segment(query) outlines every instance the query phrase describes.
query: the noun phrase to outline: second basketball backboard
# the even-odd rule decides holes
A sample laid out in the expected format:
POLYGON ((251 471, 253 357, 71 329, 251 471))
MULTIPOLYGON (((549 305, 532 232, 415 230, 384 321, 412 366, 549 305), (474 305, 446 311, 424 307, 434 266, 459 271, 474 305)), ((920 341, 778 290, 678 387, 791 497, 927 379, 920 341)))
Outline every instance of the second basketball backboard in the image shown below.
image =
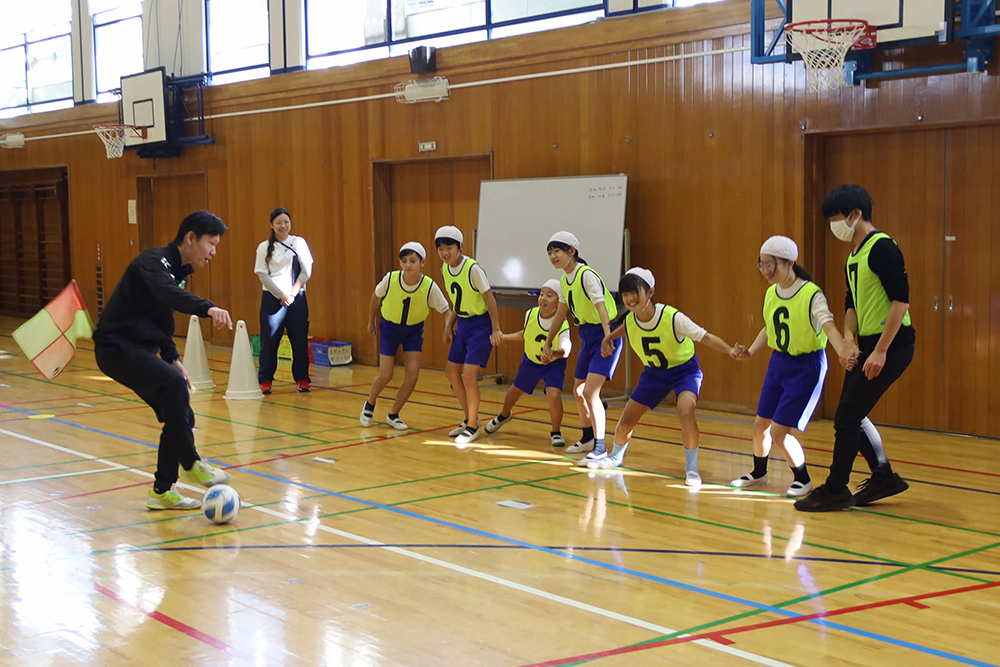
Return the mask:
POLYGON ((954 0, 787 0, 787 19, 788 23, 824 19, 862 19, 878 27, 877 38, 879 47, 896 46, 927 41, 951 41, 952 35, 954 0))

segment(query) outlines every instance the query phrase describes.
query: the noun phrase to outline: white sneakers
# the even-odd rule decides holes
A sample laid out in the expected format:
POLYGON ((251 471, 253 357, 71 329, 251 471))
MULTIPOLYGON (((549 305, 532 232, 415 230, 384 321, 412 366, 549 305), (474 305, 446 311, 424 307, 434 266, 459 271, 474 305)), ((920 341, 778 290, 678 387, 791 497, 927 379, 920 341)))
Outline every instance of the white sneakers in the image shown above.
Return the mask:
POLYGON ((589 452, 593 450, 596 441, 593 438, 587 441, 578 441, 572 445, 568 446, 565 451, 568 453, 578 453, 589 452))
POLYGON ((402 431, 408 430, 409 426, 405 423, 397 416, 396 418, 391 417, 387 417, 387 423, 395 429, 402 431))
POLYGON ((468 444, 478 439, 481 433, 482 428, 481 427, 474 429, 470 427, 466 427, 460 434, 456 436, 455 441, 456 443, 461 445, 468 444))
POLYGON ((813 485, 811 481, 805 484, 803 484, 795 480, 786 492, 786 497, 803 497, 809 494, 813 489, 813 485))
POLYGON ((731 486, 739 488, 744 488, 765 485, 768 480, 768 474, 766 473, 761 477, 757 478, 753 477, 749 472, 736 479, 731 482, 731 486))
POLYGON ((702 479, 698 471, 692 470, 686 471, 685 485, 694 489, 700 488, 702 485, 702 479))

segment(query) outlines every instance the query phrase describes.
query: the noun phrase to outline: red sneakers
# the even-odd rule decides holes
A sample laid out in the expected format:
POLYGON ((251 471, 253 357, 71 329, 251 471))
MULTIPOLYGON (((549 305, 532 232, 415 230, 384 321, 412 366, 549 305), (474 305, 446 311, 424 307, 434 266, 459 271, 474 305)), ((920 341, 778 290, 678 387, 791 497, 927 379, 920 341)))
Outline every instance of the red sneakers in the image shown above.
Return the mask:
POLYGON ((311 391, 310 381, 307 379, 304 379, 296 381, 297 390, 301 393, 307 393, 311 391))
POLYGON ((263 394, 268 395, 272 393, 272 381, 261 382, 260 387, 263 394))

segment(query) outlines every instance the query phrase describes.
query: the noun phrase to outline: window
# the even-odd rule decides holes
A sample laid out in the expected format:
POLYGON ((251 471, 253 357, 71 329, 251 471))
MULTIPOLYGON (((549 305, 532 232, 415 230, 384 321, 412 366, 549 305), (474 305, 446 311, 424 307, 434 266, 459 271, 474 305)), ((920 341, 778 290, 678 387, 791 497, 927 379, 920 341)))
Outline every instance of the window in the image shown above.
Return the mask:
POLYGON ((69 0, 35 0, 30 3, 17 3, 5 8, 4 20, 0 28, 0 116, 5 117, 72 106, 72 67, 70 29, 71 9, 69 0))
POLYGON ((142 8, 140 0, 90 0, 89 6, 93 14, 97 96, 98 102, 113 101, 117 98, 110 92, 120 87, 121 77, 144 71, 142 28, 142 8))
POLYGON ((491 3, 492 16, 490 21, 497 23, 522 19, 537 16, 565 13, 576 10, 599 8, 603 10, 603 0, 499 0, 491 3))
POLYGON ((405 39, 486 26, 486 0, 392 0, 393 16, 393 41, 399 41, 405 39), (399 26, 395 19, 400 16, 404 19, 399 26))
POLYGON ((270 76, 269 33, 268 0, 206 0, 208 61, 209 74, 214 85, 270 76))

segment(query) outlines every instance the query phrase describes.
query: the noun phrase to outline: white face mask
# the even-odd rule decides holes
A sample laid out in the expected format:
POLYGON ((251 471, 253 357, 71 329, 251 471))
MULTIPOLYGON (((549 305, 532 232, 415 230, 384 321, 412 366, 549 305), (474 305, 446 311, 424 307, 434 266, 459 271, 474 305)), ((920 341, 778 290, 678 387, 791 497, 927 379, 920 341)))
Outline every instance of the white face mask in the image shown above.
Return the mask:
POLYGON ((853 224, 849 225, 846 219, 837 220, 830 223, 831 231, 839 240, 847 242, 852 241, 857 225, 860 220, 860 216, 853 224))

